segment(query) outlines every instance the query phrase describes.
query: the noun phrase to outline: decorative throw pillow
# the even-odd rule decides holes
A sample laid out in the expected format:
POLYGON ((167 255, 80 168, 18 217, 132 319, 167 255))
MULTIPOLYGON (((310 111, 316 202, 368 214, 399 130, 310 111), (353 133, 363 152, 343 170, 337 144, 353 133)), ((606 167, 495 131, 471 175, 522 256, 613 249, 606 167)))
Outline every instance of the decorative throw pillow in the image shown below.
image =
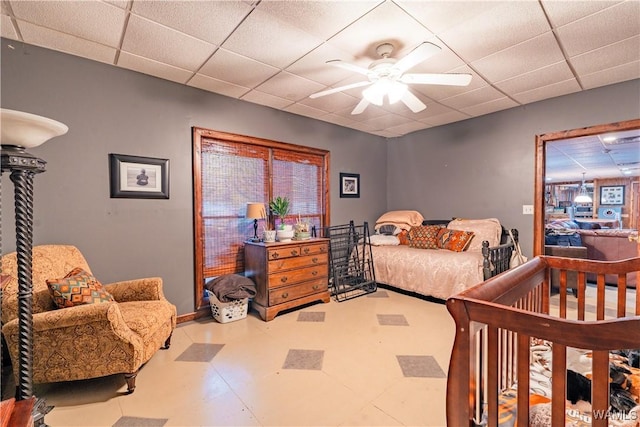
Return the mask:
POLYGON ((402 245, 409 245, 409 232, 406 230, 402 230, 401 232, 397 234, 397 236, 399 240, 399 244, 402 245))
POLYGON ((474 232, 468 231, 457 230, 446 228, 441 228, 437 237, 437 248, 445 249, 457 252, 462 252, 468 247, 471 241, 474 236, 474 232))
POLYGON ((409 246, 414 248, 431 249, 438 249, 438 236, 443 227, 438 225, 420 225, 412 227, 411 228, 408 233, 409 242, 409 246))
POLYGON ((47 280, 49 291, 57 307, 62 308, 73 307, 79 305, 108 302, 116 301, 110 293, 103 289, 103 285, 93 276, 81 268, 77 267, 70 271, 64 278, 47 280))
POLYGON ((486 219, 455 219, 448 224, 447 228, 457 230, 473 232, 475 236, 469 245, 466 250, 471 251, 482 251, 482 241, 488 241, 490 247, 496 246, 500 244, 502 228, 497 218, 488 218, 486 219))

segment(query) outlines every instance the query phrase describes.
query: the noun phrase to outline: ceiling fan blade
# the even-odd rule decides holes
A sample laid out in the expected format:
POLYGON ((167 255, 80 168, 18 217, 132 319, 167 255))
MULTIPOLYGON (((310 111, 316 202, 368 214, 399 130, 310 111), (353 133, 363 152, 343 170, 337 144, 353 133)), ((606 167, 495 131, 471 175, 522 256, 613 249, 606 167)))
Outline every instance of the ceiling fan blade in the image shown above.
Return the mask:
POLYGON ((331 65, 351 71, 353 71, 362 74, 366 76, 369 74, 369 69, 340 60, 332 60, 325 62, 330 65, 331 65))
POLYGON ((404 95, 401 99, 402 102, 415 113, 419 112, 425 109, 426 105, 418 98, 414 94, 407 90, 404 95))
POLYGON ((327 95, 350 89, 369 85, 373 82, 370 81, 364 81, 329 89, 312 94, 308 97, 313 99, 327 95))
POLYGON ((369 104, 369 102, 365 99, 363 98, 356 106, 352 112, 351 113, 352 115, 356 115, 362 113, 366 108, 369 104))
POLYGON ((401 76, 400 81, 407 84, 428 84, 441 85, 464 86, 468 86, 472 78, 471 74, 440 74, 419 73, 415 74, 405 74, 401 76))
POLYGON ((408 54, 399 60, 395 63, 394 68, 398 69, 400 72, 404 72, 410 69, 419 63, 423 61, 441 51, 441 48, 434 44, 428 42, 424 42, 408 54))

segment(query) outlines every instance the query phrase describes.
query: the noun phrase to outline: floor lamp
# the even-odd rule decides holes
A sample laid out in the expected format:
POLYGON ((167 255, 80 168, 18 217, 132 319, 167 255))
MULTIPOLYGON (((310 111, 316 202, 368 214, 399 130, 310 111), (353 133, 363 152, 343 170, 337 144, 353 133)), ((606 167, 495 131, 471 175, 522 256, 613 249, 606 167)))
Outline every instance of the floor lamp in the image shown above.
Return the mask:
MULTIPOLYGON (((8 172, 14 185, 16 247, 18 275, 18 351, 18 379, 16 400, 24 400, 33 397, 32 370, 33 366, 32 265, 33 221, 33 181, 35 174, 44 172, 46 162, 26 152, 26 149, 37 147, 53 137, 65 134, 69 130, 66 125, 44 117, 12 110, 0 109, 1 129, 0 141, 1 173, 8 172)), ((38 417, 34 416, 35 423, 38 417)))

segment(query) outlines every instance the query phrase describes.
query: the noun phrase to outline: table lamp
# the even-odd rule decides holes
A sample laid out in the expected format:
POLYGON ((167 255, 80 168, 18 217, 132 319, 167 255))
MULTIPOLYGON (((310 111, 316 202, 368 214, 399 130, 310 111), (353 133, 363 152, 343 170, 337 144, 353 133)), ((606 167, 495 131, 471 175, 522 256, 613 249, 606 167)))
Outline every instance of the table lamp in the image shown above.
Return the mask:
POLYGON ((250 219, 254 219, 254 235, 251 239, 252 242, 256 242, 260 241, 260 240, 257 234, 258 220, 266 217, 266 213, 265 208, 263 203, 247 203, 246 218, 250 219))

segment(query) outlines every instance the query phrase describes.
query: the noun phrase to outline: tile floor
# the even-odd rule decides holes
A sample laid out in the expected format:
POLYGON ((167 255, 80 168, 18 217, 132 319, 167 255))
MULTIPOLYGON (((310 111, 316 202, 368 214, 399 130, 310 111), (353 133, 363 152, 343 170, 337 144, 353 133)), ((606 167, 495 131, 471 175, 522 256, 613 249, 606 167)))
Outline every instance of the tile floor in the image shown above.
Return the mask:
POLYGON ((454 324, 444 305, 409 296, 386 289, 379 289, 376 293, 342 302, 319 303, 279 315, 271 322, 264 322, 251 310, 247 318, 224 324, 217 323, 212 317, 179 325, 173 334, 171 349, 159 351, 139 372, 134 394, 125 395, 126 386, 122 376, 66 383, 36 385, 33 392, 55 408, 44 417, 48 426, 337 426, 445 426, 446 375, 454 332, 454 324))

